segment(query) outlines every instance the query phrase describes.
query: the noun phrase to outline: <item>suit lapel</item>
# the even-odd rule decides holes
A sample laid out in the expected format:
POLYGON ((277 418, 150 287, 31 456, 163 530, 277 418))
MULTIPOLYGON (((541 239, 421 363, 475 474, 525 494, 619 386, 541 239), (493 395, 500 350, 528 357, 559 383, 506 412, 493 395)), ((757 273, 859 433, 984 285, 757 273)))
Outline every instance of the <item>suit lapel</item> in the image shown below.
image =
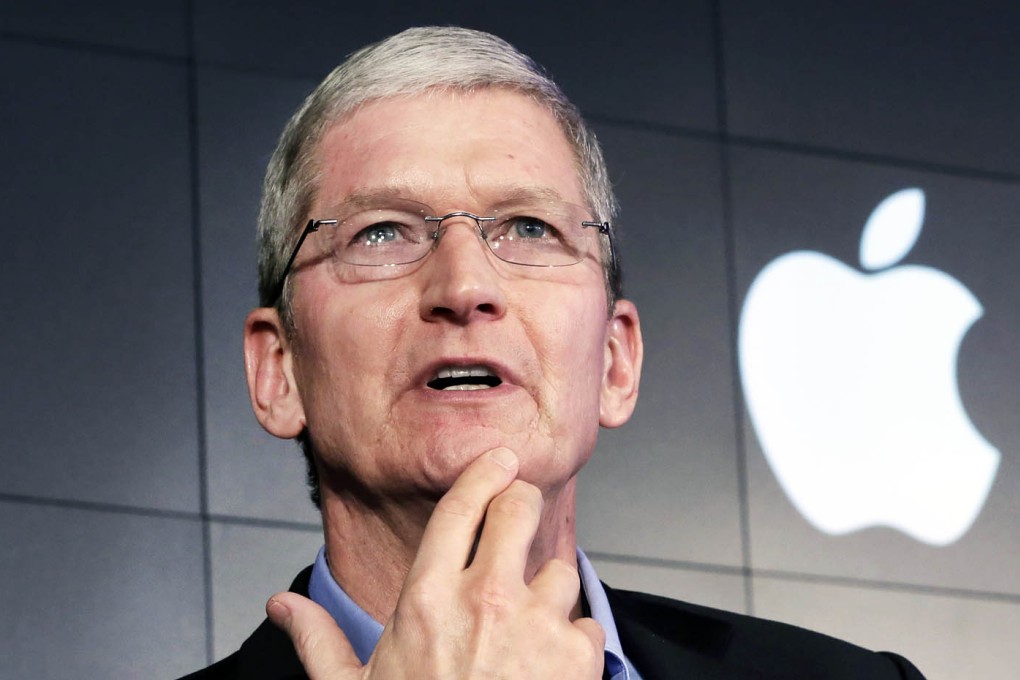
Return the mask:
MULTIPOLYGON (((645 594, 614 590, 606 586, 606 592, 625 654, 641 675, 643 680, 732 680, 738 676, 723 663, 733 634, 732 625, 726 621, 709 616, 679 602, 645 594)), ((762 676, 743 670, 738 677, 751 680, 762 676)))

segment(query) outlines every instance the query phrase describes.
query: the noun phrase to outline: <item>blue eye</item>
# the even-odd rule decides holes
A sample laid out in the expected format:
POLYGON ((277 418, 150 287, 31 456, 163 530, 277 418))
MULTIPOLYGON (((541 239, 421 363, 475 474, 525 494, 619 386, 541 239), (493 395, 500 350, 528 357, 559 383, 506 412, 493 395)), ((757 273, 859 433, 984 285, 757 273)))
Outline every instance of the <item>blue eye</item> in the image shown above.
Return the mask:
POLYGON ((356 235, 354 241, 363 241, 365 245, 370 246, 392 241, 396 239, 398 235, 398 229, 394 224, 379 223, 371 226, 363 230, 356 235))
POLYGON ((547 231, 550 227, 544 222, 536 218, 526 217, 521 217, 516 220, 514 228, 517 236, 526 239, 540 239, 545 237, 547 231))

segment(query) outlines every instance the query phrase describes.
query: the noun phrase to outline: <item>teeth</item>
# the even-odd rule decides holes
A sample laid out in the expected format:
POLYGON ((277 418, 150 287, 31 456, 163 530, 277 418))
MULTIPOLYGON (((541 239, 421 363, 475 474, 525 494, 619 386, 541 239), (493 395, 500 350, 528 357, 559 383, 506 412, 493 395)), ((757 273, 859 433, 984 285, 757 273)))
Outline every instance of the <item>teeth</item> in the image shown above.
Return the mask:
POLYGON ((475 366, 448 366, 438 369, 434 377, 428 381, 427 386, 433 389, 442 390, 454 390, 461 391, 487 389, 500 385, 502 381, 495 372, 486 366, 477 365, 475 366))
POLYGON ((472 367, 455 367, 439 369, 435 377, 439 379, 453 378, 457 379, 469 377, 478 377, 495 376, 494 372, 483 366, 476 366, 472 367))

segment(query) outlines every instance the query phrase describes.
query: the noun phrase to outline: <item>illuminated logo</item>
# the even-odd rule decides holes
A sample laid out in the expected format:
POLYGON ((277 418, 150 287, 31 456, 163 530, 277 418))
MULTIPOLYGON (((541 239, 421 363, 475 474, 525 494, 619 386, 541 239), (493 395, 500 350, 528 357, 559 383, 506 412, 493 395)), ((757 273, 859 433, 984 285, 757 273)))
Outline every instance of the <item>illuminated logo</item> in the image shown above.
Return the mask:
POLYGON ((842 534, 870 526, 888 525, 928 544, 942 546, 957 540, 969 529, 983 506, 1000 462, 1000 454, 972 425, 961 402, 956 378, 957 352, 965 333, 984 312, 980 303, 960 282, 928 266, 896 265, 910 251, 921 233, 925 208, 924 191, 912 187, 890 195, 875 208, 863 230, 860 246, 861 273, 820 252, 794 251, 774 259, 757 276, 748 291, 741 315, 738 340, 741 377, 750 417, 768 463, 793 504, 806 519, 825 533, 842 534))

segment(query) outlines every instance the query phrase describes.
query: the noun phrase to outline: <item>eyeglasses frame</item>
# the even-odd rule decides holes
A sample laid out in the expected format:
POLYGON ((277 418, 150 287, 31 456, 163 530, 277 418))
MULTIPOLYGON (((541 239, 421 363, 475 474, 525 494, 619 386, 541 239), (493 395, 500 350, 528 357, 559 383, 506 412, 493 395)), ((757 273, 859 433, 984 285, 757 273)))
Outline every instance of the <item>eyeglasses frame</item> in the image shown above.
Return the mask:
MULTIPOLYGON (((277 282, 274 286, 271 298, 273 306, 280 300, 288 276, 303 244, 309 235, 318 231, 321 226, 338 225, 338 219, 310 219, 299 237, 277 282)), ((431 235, 433 246, 426 250, 420 258, 402 264, 411 264, 422 260, 430 254, 439 240, 441 223, 447 219, 455 217, 467 217, 474 220, 479 231, 489 247, 487 236, 481 223, 494 221, 498 218, 491 216, 479 216, 466 211, 454 211, 442 216, 427 216, 423 218, 425 222, 436 223, 436 228, 431 235)), ((581 226, 587 228, 596 228, 599 234, 607 236, 609 241, 610 268, 613 267, 616 257, 613 231, 609 222, 589 221, 582 221, 581 226)), ((550 267, 570 266, 578 262, 559 265, 535 265, 513 262, 499 258, 500 260, 517 266, 550 267)), ((493 255, 499 256, 493 251, 493 255)))

